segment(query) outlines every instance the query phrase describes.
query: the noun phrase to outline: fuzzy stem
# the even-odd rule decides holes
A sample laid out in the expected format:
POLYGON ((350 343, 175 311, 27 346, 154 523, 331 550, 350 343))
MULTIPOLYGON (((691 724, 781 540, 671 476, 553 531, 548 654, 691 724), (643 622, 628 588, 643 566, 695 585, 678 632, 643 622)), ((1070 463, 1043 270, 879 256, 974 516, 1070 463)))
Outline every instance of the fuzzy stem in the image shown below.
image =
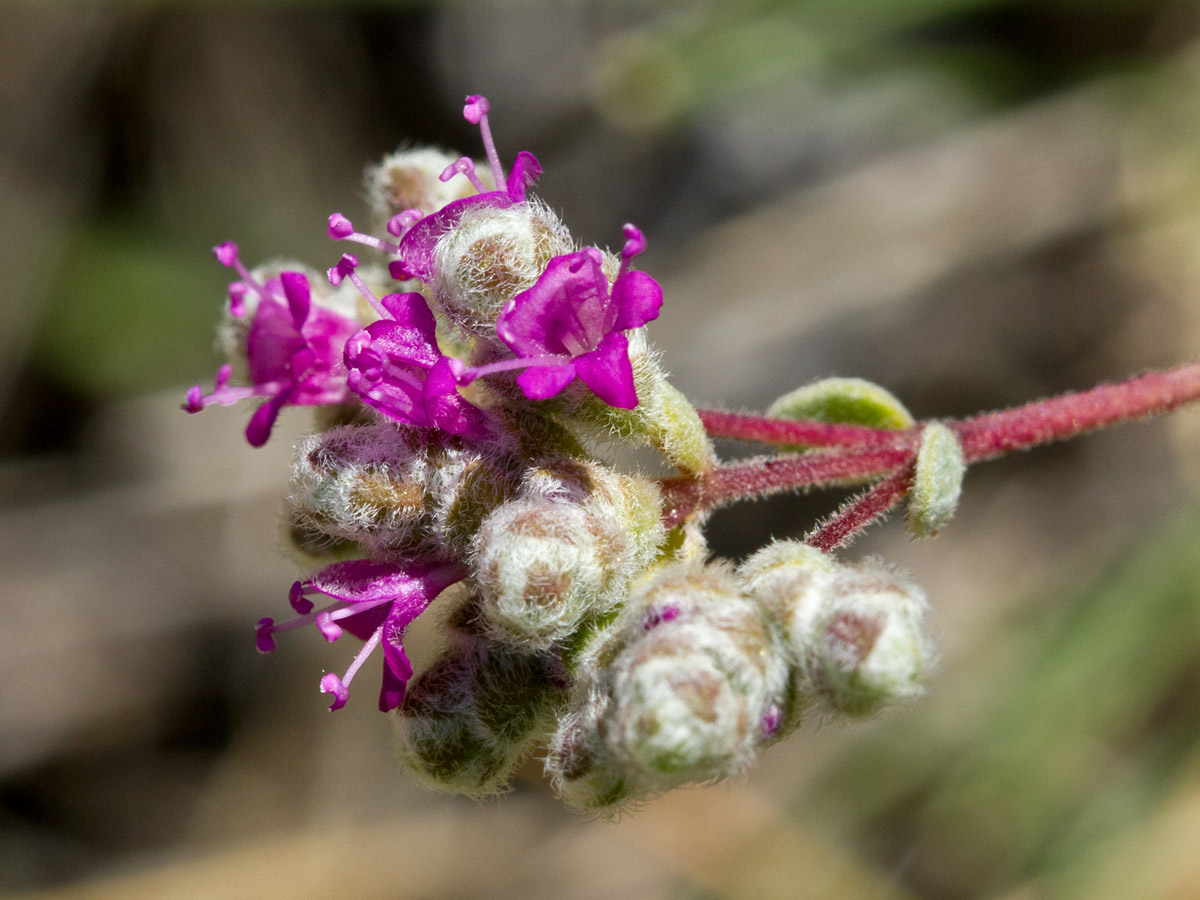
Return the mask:
POLYGON ((1171 410, 1200 398, 1200 361, 1194 361, 1169 370, 1146 373, 1115 384, 1101 385, 1086 391, 1071 393, 1009 409, 981 415, 948 425, 962 441, 965 459, 968 463, 994 458, 1009 452, 1072 437, 1087 431, 1171 410))
MULTIPOLYGON (((667 479, 662 482, 668 528, 702 512, 745 498, 840 481, 897 472, 845 508, 810 537, 809 542, 833 540, 842 528, 848 529, 829 547, 838 545, 902 497, 908 469, 919 443, 921 424, 904 430, 882 430, 853 425, 801 420, 789 420, 703 409, 699 415, 709 435, 788 444, 830 447, 825 451, 770 457, 717 465, 698 479, 667 479), (875 504, 886 503, 873 512, 875 504)), ((1166 370, 1145 373, 1115 384, 1108 384, 946 424, 959 436, 967 464, 994 458, 1009 452, 1064 439, 1099 428, 1168 411, 1200 398, 1200 360, 1166 370)))
POLYGON ((916 437, 910 429, 897 430, 881 429, 858 425, 810 420, 785 419, 719 410, 699 409, 698 414, 708 434, 713 437, 724 437, 773 444, 787 444, 820 447, 864 447, 903 446, 916 442, 916 437))
POLYGON ((911 461, 915 453, 913 447, 887 447, 864 450, 823 452, 757 458, 741 462, 722 464, 710 470, 700 479, 666 478, 662 483, 666 513, 664 521, 669 528, 678 525, 697 511, 712 509, 740 499, 887 473, 911 461))
POLYGON ((825 552, 829 552, 846 543, 856 534, 878 518, 884 515, 904 497, 908 489, 913 470, 911 463, 867 490, 855 496, 805 538, 804 542, 825 552))

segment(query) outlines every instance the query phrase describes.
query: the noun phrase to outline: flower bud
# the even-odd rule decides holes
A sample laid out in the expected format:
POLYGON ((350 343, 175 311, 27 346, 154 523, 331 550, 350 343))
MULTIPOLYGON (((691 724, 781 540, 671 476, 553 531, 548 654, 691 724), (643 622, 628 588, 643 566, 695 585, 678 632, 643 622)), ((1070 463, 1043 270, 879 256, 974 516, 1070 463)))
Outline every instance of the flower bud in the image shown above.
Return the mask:
POLYGON ((523 481, 521 496, 495 509, 483 523, 474 540, 475 571, 482 600, 481 614, 492 628, 492 638, 527 649, 545 649, 570 637, 585 619, 605 613, 623 599, 629 579, 652 561, 662 537, 659 498, 650 481, 621 475, 593 462, 564 461, 528 470, 523 481))
POLYGON ((435 248, 436 273, 432 287, 434 302, 447 318, 472 335, 496 341, 495 324, 503 307, 517 294, 533 286, 552 258, 573 252, 570 235, 559 220, 547 207, 534 200, 500 209, 484 206, 469 209, 455 228, 440 239, 435 248))
POLYGON ((812 630, 814 621, 827 601, 838 564, 830 555, 799 541, 776 541, 752 555, 738 569, 744 590, 759 604, 772 622, 790 642, 790 635, 804 635, 812 630))
POLYGON ((553 742, 558 790, 570 802, 615 792, 635 798, 687 783, 724 777, 746 768, 757 749, 774 738, 789 705, 790 677, 786 655, 760 608, 740 593, 737 581, 727 567, 687 562, 666 567, 638 587, 621 617, 619 631, 599 659, 600 666, 580 671, 571 721, 565 720, 553 742))
POLYGON ((859 567, 839 567, 830 587, 830 596, 807 634, 792 633, 792 641, 800 659, 801 687, 812 692, 830 711, 853 716, 869 715, 889 704, 914 700, 924 692, 924 680, 935 663, 936 654, 925 624, 928 604, 922 591, 896 574, 872 563, 859 567))
POLYGON ((551 675, 551 660, 519 654, 487 642, 460 637, 459 646, 411 683, 403 705, 396 712, 397 750, 402 761, 429 787, 476 796, 501 792, 540 730, 548 726, 564 694, 551 675))
POLYGON ((603 731, 608 698, 605 694, 594 694, 586 697, 579 707, 562 717, 549 742, 545 764, 545 771, 556 794, 571 807, 582 810, 615 812, 625 802, 634 798, 636 787, 631 776, 623 771, 607 749, 603 731))
MULTIPOLYGON (((430 148, 412 148, 398 151, 385 157, 379 164, 368 168, 365 175, 366 194, 379 231, 383 230, 386 222, 395 215, 413 209, 429 214, 437 211, 450 202, 474 194, 476 190, 467 179, 453 178, 443 182, 439 177, 458 157, 430 148)), ((477 174, 487 183, 492 177, 486 166, 480 166, 477 174)))
POLYGON ((957 507, 966 467, 962 447, 956 435, 941 422, 932 422, 924 427, 909 492, 907 528, 916 537, 933 536, 948 522, 957 507))
POLYGON ((464 545, 488 511, 503 500, 511 488, 505 462, 487 456, 449 435, 425 429, 408 429, 381 422, 365 425, 350 425, 306 437, 297 448, 288 498, 290 528, 311 543, 316 534, 356 542, 371 553, 385 556, 401 551, 436 550, 464 545))

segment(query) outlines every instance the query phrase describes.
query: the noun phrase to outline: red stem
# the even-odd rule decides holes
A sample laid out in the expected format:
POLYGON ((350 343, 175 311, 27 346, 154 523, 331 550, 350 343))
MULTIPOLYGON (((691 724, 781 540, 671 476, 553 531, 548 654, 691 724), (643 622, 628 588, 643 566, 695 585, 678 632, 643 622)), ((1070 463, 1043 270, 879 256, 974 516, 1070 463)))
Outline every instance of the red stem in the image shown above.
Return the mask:
POLYGON ((858 425, 807 420, 791 420, 717 410, 699 409, 698 414, 708 434, 714 437, 725 437, 774 444, 787 444, 820 447, 877 447, 909 444, 915 439, 911 430, 887 430, 858 425))
POLYGON ((1194 361, 1169 370, 1146 373, 1116 384, 1101 385, 1086 391, 1071 393, 1009 409, 981 415, 949 425, 962 441, 966 462, 974 462, 994 458, 1009 452, 1075 436, 1081 433, 1121 422, 1171 410, 1200 397, 1200 361, 1194 361))
MULTIPOLYGON (((854 425, 779 419, 704 409, 699 414, 710 435, 778 443, 829 447, 827 451, 771 457, 718 465, 699 479, 667 479, 662 482, 668 527, 677 525, 699 511, 711 509, 742 498, 887 473, 895 473, 853 501, 810 536, 809 542, 826 549, 837 546, 896 503, 906 492, 909 468, 918 445, 921 425, 902 430, 883 430, 854 425)), ((1067 438, 1102 427, 1167 411, 1200 398, 1200 360, 1167 370, 1146 373, 1116 384, 1108 384, 946 424, 959 436, 967 463, 994 458, 1009 452, 1067 438)))
POLYGON ((746 461, 723 464, 709 471, 701 480, 677 478, 663 480, 662 485, 666 511, 665 523, 669 528, 680 523, 698 509, 711 509, 739 499, 839 481, 863 478, 890 472, 911 461, 916 449, 912 447, 885 447, 865 450, 820 452, 756 458, 746 461))
POLYGON ((825 552, 834 550, 872 522, 887 513, 907 493, 913 469, 911 463, 847 502, 833 515, 805 538, 806 543, 825 552))

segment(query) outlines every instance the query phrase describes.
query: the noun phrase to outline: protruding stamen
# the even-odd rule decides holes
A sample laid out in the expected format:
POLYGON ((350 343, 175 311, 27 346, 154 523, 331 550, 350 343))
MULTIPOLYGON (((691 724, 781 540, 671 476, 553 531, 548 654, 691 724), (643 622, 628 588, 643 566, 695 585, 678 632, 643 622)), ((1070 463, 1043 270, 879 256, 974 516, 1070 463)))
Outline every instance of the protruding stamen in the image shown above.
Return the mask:
POLYGON ((241 282, 234 282, 229 285, 228 291, 229 305, 229 311, 230 315, 236 318, 240 318, 244 316, 246 312, 245 305, 245 295, 248 289, 247 285, 241 282))
POLYGON ((426 216, 421 210, 414 208, 409 208, 391 217, 388 221, 386 227, 388 232, 398 238, 402 238, 416 223, 426 216))
POLYGON ((444 169, 438 178, 443 182, 447 182, 457 174, 463 174, 479 193, 486 193, 489 189, 477 175, 473 161, 465 156, 458 159, 444 169))
POLYGON ((366 660, 379 644, 381 640, 384 626, 380 625, 365 643, 342 677, 338 677, 335 673, 327 673, 321 680, 320 691, 334 695, 334 701, 330 707, 331 711, 342 708, 347 701, 349 692, 348 688, 357 672, 366 660))
POLYGON ((300 615, 306 615, 312 611, 314 604, 304 596, 304 587, 302 581, 295 581, 289 591, 289 603, 296 612, 300 615))
POLYGON ((272 633, 274 629, 274 620, 270 617, 265 617, 256 622, 256 649, 261 653, 267 653, 276 649, 276 643, 273 637, 272 633))
POLYGON ((316 614, 315 622, 316 626, 327 641, 332 642, 336 641, 342 635, 342 629, 332 619, 332 613, 328 610, 324 610, 316 614))
POLYGON ((646 250, 647 242, 641 230, 631 223, 623 225, 623 232, 626 240, 620 254, 621 262, 617 278, 622 276, 629 270, 632 259, 646 250))
POLYGON ((490 168, 493 174, 497 188, 501 189, 505 182, 505 175, 498 156, 490 129, 487 115, 490 108, 488 100, 483 95, 468 95, 465 100, 466 104, 463 111, 464 118, 469 122, 480 125, 481 133, 490 168))
POLYGON ((359 263, 358 259, 354 254, 347 253, 342 256, 337 264, 327 270, 327 277, 330 283, 334 286, 340 286, 344 278, 352 274, 359 263))
POLYGON ((340 677, 334 673, 328 673, 320 680, 320 691, 334 695, 334 700, 328 710, 333 711, 343 708, 348 699, 349 690, 340 677))
POLYGON ((353 225, 345 216, 340 213, 335 212, 329 216, 327 228, 327 233, 331 240, 338 241, 349 237, 354 231, 353 225))
POLYGON ((451 370, 455 375, 459 384, 464 386, 468 385, 477 378, 501 372, 538 366, 559 366, 572 361, 573 356, 547 355, 536 357, 515 357, 490 363, 469 369, 459 360, 451 358, 451 370))
POLYGON ((328 280, 335 286, 340 285, 347 277, 381 318, 387 319, 392 318, 376 296, 357 274, 355 270, 359 264, 359 260, 355 255, 347 253, 342 256, 338 264, 327 271, 328 280))
POLYGON ((244 282, 262 298, 268 296, 265 288, 248 271, 240 259, 238 246, 232 241, 227 241, 214 247, 213 252, 215 257, 223 266, 234 268, 244 282))
POLYGON ((212 248, 215 257, 224 267, 232 267, 238 258, 238 248, 235 242, 227 241, 212 248))
POLYGON ((224 364, 219 368, 214 381, 214 387, 212 393, 205 395, 199 385, 193 386, 187 391, 182 409, 189 413, 197 413, 205 407, 214 403, 220 405, 229 406, 253 396, 267 396, 283 388, 281 382, 270 382, 263 385, 255 386, 230 387, 228 383, 232 373, 232 365, 224 364))
POLYGON ((334 213, 328 218, 327 235, 334 241, 347 240, 363 244, 387 253, 394 254, 399 252, 399 246, 371 235, 356 232, 350 220, 340 213, 334 213))
POLYGON ((198 384, 189 388, 185 396, 185 402, 183 406, 184 411, 192 414, 200 412, 204 407, 202 388, 198 384))

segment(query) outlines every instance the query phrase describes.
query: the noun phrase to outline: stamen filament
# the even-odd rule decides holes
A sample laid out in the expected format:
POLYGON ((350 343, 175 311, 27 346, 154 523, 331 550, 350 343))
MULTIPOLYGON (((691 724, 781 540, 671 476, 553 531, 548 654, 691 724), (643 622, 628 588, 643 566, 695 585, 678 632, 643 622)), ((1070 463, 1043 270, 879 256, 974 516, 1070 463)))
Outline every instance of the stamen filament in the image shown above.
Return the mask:
POLYGON ((505 371, 536 366, 551 366, 562 365, 571 361, 573 357, 560 355, 547 355, 538 357, 516 357, 499 361, 468 369, 459 376, 459 383, 465 386, 477 378, 505 371))
POLYGON ((359 669, 381 641, 384 626, 382 623, 372 634, 365 643, 347 669, 341 680, 343 686, 348 686, 359 669))
POLYGON ((458 159, 444 170, 439 177, 442 182, 448 181, 456 174, 463 174, 476 189, 478 193, 486 193, 489 189, 481 180, 475 170, 473 161, 465 156, 458 159))
POLYGON ((482 110, 478 121, 487 157, 495 182, 497 189, 502 189, 505 183, 505 174, 497 153, 487 116, 488 102, 480 98, 482 102, 478 106, 482 110))
POLYGON ((280 623, 273 624, 270 628, 271 633, 290 630, 315 623, 318 616, 324 614, 331 614, 348 606, 347 601, 339 600, 322 608, 313 610, 305 615, 298 616, 280 623))

